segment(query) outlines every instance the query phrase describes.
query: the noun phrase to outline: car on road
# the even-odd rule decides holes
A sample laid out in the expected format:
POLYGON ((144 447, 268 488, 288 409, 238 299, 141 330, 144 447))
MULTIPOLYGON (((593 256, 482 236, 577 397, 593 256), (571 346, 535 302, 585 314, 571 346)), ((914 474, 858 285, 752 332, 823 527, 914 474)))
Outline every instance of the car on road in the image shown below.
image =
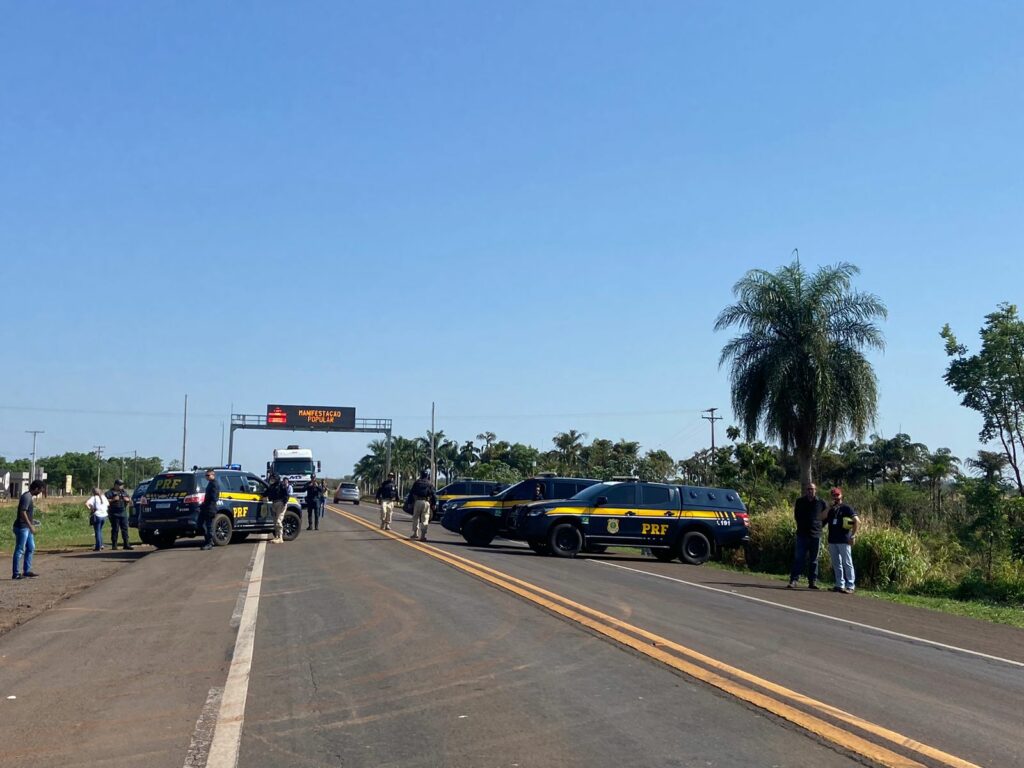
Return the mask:
POLYGON ((333 503, 350 502, 356 505, 360 504, 360 496, 358 488, 355 483, 347 482, 341 482, 334 493, 333 499, 333 503))
POLYGON ((488 546, 496 536, 505 536, 512 513, 520 507, 538 500, 566 499, 599 482, 594 479, 559 477, 551 475, 539 475, 527 479, 491 496, 468 497, 451 500, 439 505, 442 526, 448 530, 458 533, 470 544, 476 546, 488 546))
MULTIPOLYGON (((141 541, 162 548, 171 547, 177 539, 203 536, 203 527, 200 518, 200 506, 204 498, 207 482, 204 468, 190 471, 165 472, 151 479, 145 495, 147 503, 140 507, 138 527, 141 541)), ((267 498, 268 483, 255 475, 239 470, 214 468, 215 478, 220 491, 214 522, 214 544, 220 546, 244 540, 252 533, 273 533, 275 522, 270 503, 267 498)), ((283 520, 283 537, 287 542, 296 539, 301 529, 301 506, 293 495, 288 501, 283 520)))
POLYGON ((129 527, 138 528, 138 524, 141 507, 145 506, 148 502, 145 496, 152 478, 146 478, 138 483, 133 490, 131 497, 129 517, 129 527))
POLYGON ((476 480, 455 480, 436 491, 439 507, 448 501, 469 497, 488 497, 493 496, 508 487, 508 484, 494 481, 476 480))
POLYGON ((523 540, 537 553, 572 558, 581 552, 610 546, 638 548, 649 551, 658 560, 669 561, 677 558, 688 564, 701 565, 721 549, 744 546, 749 540, 749 517, 745 506, 735 490, 625 480, 592 485, 566 501, 545 501, 518 507, 510 518, 507 537, 523 540))

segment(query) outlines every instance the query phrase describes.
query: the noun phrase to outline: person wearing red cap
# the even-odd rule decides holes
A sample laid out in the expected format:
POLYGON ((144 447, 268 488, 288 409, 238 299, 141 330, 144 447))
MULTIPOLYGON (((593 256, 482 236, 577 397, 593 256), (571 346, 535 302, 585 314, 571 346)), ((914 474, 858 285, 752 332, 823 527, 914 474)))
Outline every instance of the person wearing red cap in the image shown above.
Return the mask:
POLYGON ((835 586, 832 591, 851 595, 855 587, 855 573, 852 558, 852 546, 855 540, 859 522, 856 512, 851 506, 843 502, 843 493, 841 488, 836 487, 831 490, 832 505, 827 512, 828 546, 835 576, 835 586))

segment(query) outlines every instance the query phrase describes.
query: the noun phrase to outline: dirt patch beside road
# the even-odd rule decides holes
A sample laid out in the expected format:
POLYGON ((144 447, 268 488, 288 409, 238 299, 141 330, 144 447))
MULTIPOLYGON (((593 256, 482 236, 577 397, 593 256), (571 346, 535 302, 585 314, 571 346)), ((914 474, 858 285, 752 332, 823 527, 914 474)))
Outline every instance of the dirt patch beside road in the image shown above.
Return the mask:
POLYGON ((0 574, 0 635, 38 615, 48 609, 113 574, 152 551, 153 547, 136 545, 132 551, 121 550, 93 552, 91 547, 74 548, 59 552, 37 552, 34 560, 33 571, 40 575, 36 578, 14 580, 10 578, 11 552, 0 552, 4 567, 0 574))

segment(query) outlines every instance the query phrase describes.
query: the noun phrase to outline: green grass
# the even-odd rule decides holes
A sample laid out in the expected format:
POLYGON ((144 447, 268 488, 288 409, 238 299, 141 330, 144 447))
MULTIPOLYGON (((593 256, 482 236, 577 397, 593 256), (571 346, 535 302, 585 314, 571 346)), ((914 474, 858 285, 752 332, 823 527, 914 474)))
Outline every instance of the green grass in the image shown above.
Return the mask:
MULTIPOLYGON (((960 600, 950 598, 925 596, 870 590, 857 587, 857 595, 933 610, 944 613, 969 617, 993 623, 1004 624, 1024 629, 1024 609, 1003 605, 998 605, 982 601, 960 600)), ((783 575, 752 571, 744 566, 709 561, 705 566, 726 570, 746 573, 770 580, 788 582, 788 575, 783 575)))
MULTIPOLYGON (((85 498, 70 502, 65 500, 37 500, 35 506, 35 519, 39 523, 35 537, 37 551, 60 550, 83 547, 90 548, 94 545, 94 533, 88 522, 89 511, 84 506, 85 498)), ((2 502, 0 508, 0 551, 7 553, 13 552, 14 542, 12 527, 15 518, 16 502, 2 502)), ((130 528, 130 541, 137 544, 137 532, 130 528)), ((109 542, 109 522, 103 531, 105 539, 109 542)))

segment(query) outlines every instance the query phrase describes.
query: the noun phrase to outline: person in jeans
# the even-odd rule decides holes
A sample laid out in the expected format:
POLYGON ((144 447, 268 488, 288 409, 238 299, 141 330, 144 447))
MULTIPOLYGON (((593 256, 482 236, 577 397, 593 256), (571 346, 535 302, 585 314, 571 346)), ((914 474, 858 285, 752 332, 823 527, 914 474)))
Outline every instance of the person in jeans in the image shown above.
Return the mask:
POLYGON ((827 513, 828 545, 835 575, 835 586, 832 591, 851 595, 855 588, 855 575, 852 557, 852 549, 859 523, 859 519, 854 509, 843 502, 843 491, 838 487, 831 490, 832 504, 827 513))
POLYGON ((208 469, 205 474, 207 482, 203 501, 200 507, 200 518, 203 524, 204 540, 201 550, 210 550, 214 547, 213 528, 213 522, 217 512, 217 506, 219 499, 219 488, 216 481, 216 474, 214 470, 208 469))
POLYGON ((134 547, 130 546, 127 519, 127 508, 130 501, 130 496, 125 489, 123 480, 117 479, 111 489, 105 494, 109 504, 108 512, 111 525, 112 545, 113 550, 117 550, 118 532, 120 531, 124 550, 130 550, 134 547))
POLYGON ((320 487, 315 475, 312 475, 311 479, 307 487, 305 501, 307 509, 307 530, 314 529, 319 530, 320 514, 320 487))
POLYGON ((425 541, 431 514, 432 506, 436 506, 436 493, 433 485, 430 481, 428 470, 422 470, 419 479, 415 482, 410 490, 410 496, 413 502, 412 525, 412 532, 409 538, 425 541))
POLYGON ((384 482, 378 488, 375 495, 375 499, 381 507, 380 518, 380 528, 383 530, 390 530, 391 526, 393 511, 395 502, 399 497, 398 491, 395 482, 395 473, 392 472, 384 482))
POLYGON ((15 542, 12 567, 12 579, 18 580, 24 577, 32 578, 38 575, 32 571, 33 556, 35 549, 34 535, 36 530, 36 524, 34 520, 34 498, 42 493, 45 484, 40 480, 33 480, 28 491, 22 494, 19 500, 13 527, 15 542))
POLYGON ((796 533, 795 548, 788 588, 795 588, 798 584, 800 574, 806 563, 808 578, 808 587, 813 590, 817 590, 818 565, 822 527, 827 511, 826 503, 816 495, 817 488, 813 482, 805 485, 804 494, 796 500, 794 507, 794 516, 796 524, 796 533))
POLYGON ((104 525, 107 521, 109 503, 106 497, 99 488, 93 488, 93 494, 86 503, 86 507, 90 510, 90 523, 93 527, 95 538, 95 542, 94 551, 99 551, 103 549, 103 537, 102 533, 104 525))

